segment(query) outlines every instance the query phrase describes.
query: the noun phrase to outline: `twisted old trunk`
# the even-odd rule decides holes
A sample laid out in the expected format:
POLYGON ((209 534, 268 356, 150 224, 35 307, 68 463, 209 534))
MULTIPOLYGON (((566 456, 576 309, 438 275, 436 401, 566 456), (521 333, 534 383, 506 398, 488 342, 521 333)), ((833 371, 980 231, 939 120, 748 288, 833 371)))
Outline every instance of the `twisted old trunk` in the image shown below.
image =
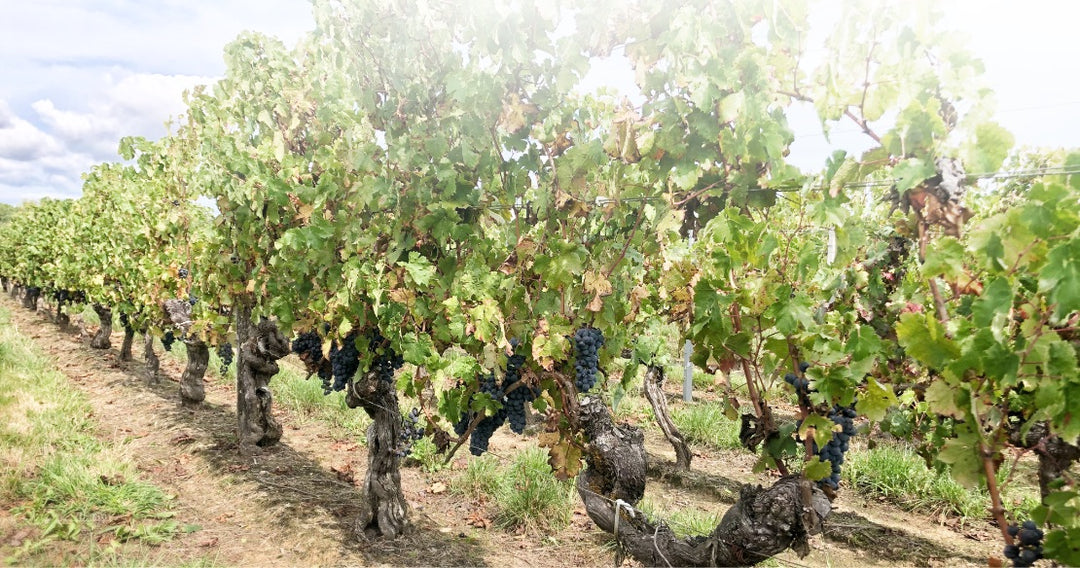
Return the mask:
POLYGON ((119 319, 124 331, 124 338, 121 347, 119 357, 120 361, 131 361, 133 358, 132 352, 133 342, 135 334, 135 330, 130 321, 130 317, 125 313, 121 313, 119 319))
POLYGON ((273 446, 281 439, 282 428, 272 415, 272 395, 268 385, 270 380, 279 370, 276 361, 289 354, 289 342, 278 329, 275 322, 265 319, 256 324, 251 319, 252 309, 250 305, 242 304, 236 307, 238 341, 239 345, 237 361, 237 406, 239 447, 242 453, 252 452, 257 447, 273 446))
POLYGON ((1035 424, 1028 430, 1025 437, 1018 426, 1009 432, 1010 442, 1015 446, 1035 449, 1039 459, 1038 476, 1041 497, 1045 499, 1051 492, 1051 484, 1058 479, 1071 468, 1072 464, 1080 459, 1080 447, 1068 443, 1050 432, 1048 423, 1044 421, 1035 424))
POLYGON ((40 288, 32 286, 26 288, 23 298, 22 306, 26 309, 37 311, 38 298, 39 300, 41 293, 40 288))
POLYGON ((160 366, 160 362, 155 352, 154 347, 155 337, 150 333, 144 333, 144 358, 148 383, 155 384, 159 381, 158 371, 160 366))
POLYGON ((70 323, 70 317, 64 313, 62 309, 66 300, 68 299, 68 295, 66 291, 61 291, 54 294, 54 298, 56 301, 56 311, 55 322, 63 329, 67 329, 70 323))
POLYGON ((182 406, 190 408, 196 407, 205 400, 205 391, 203 381, 209 362, 209 346, 198 337, 190 334, 190 329, 192 324, 191 315, 192 304, 184 300, 172 299, 164 302, 164 309, 173 325, 179 329, 187 350, 187 363, 180 380, 180 396, 182 406))
POLYGON ((598 527, 614 535, 619 546, 618 561, 626 554, 649 566, 748 566, 756 564, 790 548, 803 555, 809 552, 808 536, 820 532, 825 518, 832 509, 828 498, 815 484, 797 476, 785 476, 768 488, 744 486, 739 499, 727 512, 710 535, 678 539, 666 524, 650 522, 635 506, 644 494, 645 486, 646 458, 641 431, 635 427, 615 424, 608 409, 598 397, 588 397, 581 402, 579 417, 588 443, 586 450, 586 468, 579 476, 577 486, 589 516, 598 527))
POLYGON ((361 407, 374 420, 367 432, 368 452, 369 456, 361 512, 356 524, 356 530, 360 534, 370 531, 386 537, 393 538, 403 534, 408 525, 408 505, 402 492, 400 476, 400 458, 395 448, 400 440, 402 420, 394 383, 377 379, 376 372, 370 371, 357 381, 350 381, 346 391, 346 403, 351 408, 361 407))
POLYGON ((180 394, 182 406, 190 408, 198 407, 205 399, 204 378, 209 362, 210 354, 208 344, 196 338, 185 340, 187 351, 187 364, 180 380, 180 394))
POLYGON ((92 339, 90 343, 90 348, 101 349, 109 349, 111 346, 110 338, 112 330, 112 312, 109 307, 95 303, 93 308, 100 321, 100 326, 98 331, 92 339))
POLYGON ((676 469, 685 471, 689 470, 692 456, 689 446, 671 418, 668 410, 666 397, 662 390, 661 384, 664 378, 663 368, 650 364, 645 372, 643 389, 646 398, 649 402, 654 412, 655 418, 667 439, 674 449, 676 456, 676 469))

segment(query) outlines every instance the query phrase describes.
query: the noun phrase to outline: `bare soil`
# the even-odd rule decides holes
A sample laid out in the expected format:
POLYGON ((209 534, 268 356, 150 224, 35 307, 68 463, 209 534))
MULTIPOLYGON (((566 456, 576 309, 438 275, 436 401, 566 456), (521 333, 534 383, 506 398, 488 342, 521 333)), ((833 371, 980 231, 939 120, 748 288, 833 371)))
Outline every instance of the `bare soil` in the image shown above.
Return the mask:
MULTIPOLYGON (((285 430, 282 443, 255 456, 241 457, 236 448, 235 390, 214 380, 206 383, 207 402, 195 411, 179 407, 178 381, 183 369, 177 359, 163 357, 160 384, 146 384, 141 357, 129 363, 119 363, 120 333, 114 334, 112 350, 89 349, 90 330, 75 317, 70 328, 62 331, 45 312, 31 313, 5 296, 0 302, 12 313, 12 323, 35 343, 91 402, 100 438, 122 448, 147 479, 174 496, 178 521, 202 528, 152 549, 153 564, 170 565, 209 557, 219 564, 255 566, 470 566, 529 567, 612 566, 614 555, 611 538, 594 527, 579 504, 569 527, 555 534, 510 533, 478 521, 492 518, 488 503, 466 501, 442 489, 467 464, 467 452, 460 452, 449 470, 427 475, 416 468, 402 469, 402 482, 414 525, 412 533, 393 541, 359 539, 351 526, 360 497, 355 483, 362 480, 367 456, 362 445, 296 419, 280 408, 275 411, 285 430)), ((770 563, 784 566, 984 566, 1000 547, 988 523, 933 518, 904 512, 884 503, 863 500, 846 492, 835 503, 825 534, 812 538, 813 553, 801 559, 789 551, 770 563)), ((669 510, 689 506, 720 515, 737 498, 740 483, 771 484, 771 476, 752 473, 753 457, 740 452, 710 452, 697 449, 690 474, 678 474, 658 463, 651 467, 647 498, 669 510)), ((13 542, 33 534, 11 512, 0 510, 0 558, 13 542)), ((655 462, 674 462, 674 454, 656 427, 647 432, 647 446, 655 462)), ((501 428, 492 441, 493 453, 507 457, 529 442, 501 428)), ((90 546, 85 543, 62 543, 58 547, 90 546)))

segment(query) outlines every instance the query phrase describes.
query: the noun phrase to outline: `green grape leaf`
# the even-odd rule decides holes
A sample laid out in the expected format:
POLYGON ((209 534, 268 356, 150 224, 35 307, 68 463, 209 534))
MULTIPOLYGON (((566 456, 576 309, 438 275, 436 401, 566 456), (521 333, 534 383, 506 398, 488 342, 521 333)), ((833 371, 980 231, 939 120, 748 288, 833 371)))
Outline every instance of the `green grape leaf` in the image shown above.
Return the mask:
POLYGON ((804 439, 812 432, 815 441, 819 448, 825 447, 833 437, 833 429, 836 425, 831 419, 815 414, 811 414, 805 418, 799 428, 798 432, 800 439, 804 439))
POLYGON ((954 237, 946 236, 935 241, 932 246, 927 250, 925 262, 921 265, 921 271, 924 277, 929 278, 937 276, 943 276, 947 279, 955 279, 963 270, 963 263, 965 256, 964 246, 954 237))
POLYGON ((946 337, 944 327, 931 316, 926 314, 910 313, 901 314, 900 320, 896 325, 897 336, 901 345, 909 356, 934 369, 942 369, 949 362, 959 356, 960 350, 952 340, 946 337))
POLYGON ((1053 315, 1056 320, 1061 321, 1071 313, 1080 309, 1080 239, 1073 239, 1054 247, 1049 253, 1045 264, 1039 274, 1039 289, 1048 293, 1050 302, 1055 305, 1053 315))
POLYGON ((856 412, 878 423, 884 419, 887 411, 899 403, 892 389, 881 384, 872 377, 867 377, 866 386, 856 402, 856 412))
POLYGON ((953 478, 962 485, 966 487, 974 487, 980 484, 984 478, 983 465, 979 450, 979 446, 976 436, 968 432, 957 437, 946 441, 938 454, 937 459, 943 463, 950 465, 950 472, 953 478))
POLYGON ((813 456, 809 461, 805 463, 803 472, 806 477, 813 481, 819 481, 831 475, 832 469, 832 462, 828 461, 823 461, 817 456, 813 456))
POLYGON ((930 386, 925 390, 925 399, 931 410, 941 415, 953 417, 957 419, 963 419, 966 414, 957 404, 956 399, 956 393, 953 387, 943 379, 938 379, 931 382, 930 386))
POLYGON ((1009 281, 1003 277, 998 277, 985 287, 982 294, 975 300, 972 306, 973 323, 978 327, 989 327, 997 314, 1007 314, 1012 305, 1013 291, 1009 281))

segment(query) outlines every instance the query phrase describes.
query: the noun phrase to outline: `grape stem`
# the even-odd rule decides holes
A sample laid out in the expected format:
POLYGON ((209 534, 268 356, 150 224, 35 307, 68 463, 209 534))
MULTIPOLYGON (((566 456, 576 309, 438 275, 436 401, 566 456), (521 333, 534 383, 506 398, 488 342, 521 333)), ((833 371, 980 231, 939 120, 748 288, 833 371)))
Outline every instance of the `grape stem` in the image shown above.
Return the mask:
POLYGON ((987 481, 987 488, 991 498, 992 504, 991 512, 1004 538, 1007 545, 1014 545, 1013 537, 1008 533, 1008 524, 1004 515, 1004 509, 1001 502, 1000 493, 998 489, 993 460, 993 455, 986 446, 985 444, 981 444, 981 450, 984 468, 987 481))
POLYGON ((449 451, 443 465, 448 465, 462 445, 467 441, 474 430, 483 419, 486 418, 486 410, 478 413, 476 417, 472 420, 464 433, 460 437, 455 445, 449 451))

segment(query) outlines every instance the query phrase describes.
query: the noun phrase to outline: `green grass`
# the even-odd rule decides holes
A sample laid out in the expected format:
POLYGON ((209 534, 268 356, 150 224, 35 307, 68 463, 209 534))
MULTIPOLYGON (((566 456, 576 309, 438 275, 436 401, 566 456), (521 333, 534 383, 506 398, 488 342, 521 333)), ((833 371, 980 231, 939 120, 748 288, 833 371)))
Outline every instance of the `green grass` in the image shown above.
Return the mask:
POLYGON ((720 513, 713 513, 692 507, 686 507, 670 510, 647 495, 639 504, 638 508, 650 519, 656 522, 662 521, 666 523, 679 538, 710 535, 719 523, 722 516, 720 513))
POLYGON ((490 454, 470 460, 467 469, 451 481, 451 490, 458 494, 477 499, 491 499, 495 506, 495 522, 501 529, 518 530, 558 531, 570 522, 574 501, 573 481, 558 481, 551 472, 546 451, 536 447, 530 447, 515 455, 510 463, 502 465, 490 454))
POLYGON ((677 404, 670 407, 672 419, 679 430, 690 444, 700 444, 719 449, 737 449, 741 448, 738 435, 740 427, 739 422, 727 418, 723 413, 723 408, 721 404, 714 402, 697 402, 688 404, 677 404))
POLYGON ((289 364, 281 364, 281 371, 271 380, 270 387, 274 394, 276 404, 290 412, 301 425, 313 421, 319 421, 329 427, 329 432, 336 437, 364 440, 366 430, 372 421, 361 409, 351 409, 346 406, 344 392, 334 392, 324 396, 321 381, 315 376, 308 379, 303 371, 289 364))
MULTIPOLYGON (((990 505, 989 497, 984 488, 967 488, 957 482, 945 471, 939 471, 928 468, 922 458, 909 448, 887 445, 881 445, 873 449, 867 450, 854 449, 846 455, 842 471, 844 481, 861 493, 870 496, 878 496, 906 510, 963 517, 978 518, 987 517, 990 505)), ((1004 493, 1003 500, 1009 509, 1020 514, 1024 519, 1031 515, 1027 512, 1038 503, 1037 489, 1016 487, 1004 493)), ((1007 470, 998 473, 1001 478, 1007 477, 1007 470)))
MULTIPOLYGON (((106 444, 94 437, 93 409, 82 395, 69 387, 67 379, 11 325, 9 312, 0 309, 0 394, 0 442, 0 504, 37 531, 4 560, 9 563, 55 562, 50 543, 59 540, 94 543, 98 539, 109 537, 118 542, 135 541, 145 544, 161 544, 186 528, 176 521, 170 508, 172 497, 156 486, 142 480, 134 464, 125 457, 122 446, 106 444)), ((94 563, 97 558, 95 550, 70 553, 77 556, 64 558, 64 563, 94 563)))

